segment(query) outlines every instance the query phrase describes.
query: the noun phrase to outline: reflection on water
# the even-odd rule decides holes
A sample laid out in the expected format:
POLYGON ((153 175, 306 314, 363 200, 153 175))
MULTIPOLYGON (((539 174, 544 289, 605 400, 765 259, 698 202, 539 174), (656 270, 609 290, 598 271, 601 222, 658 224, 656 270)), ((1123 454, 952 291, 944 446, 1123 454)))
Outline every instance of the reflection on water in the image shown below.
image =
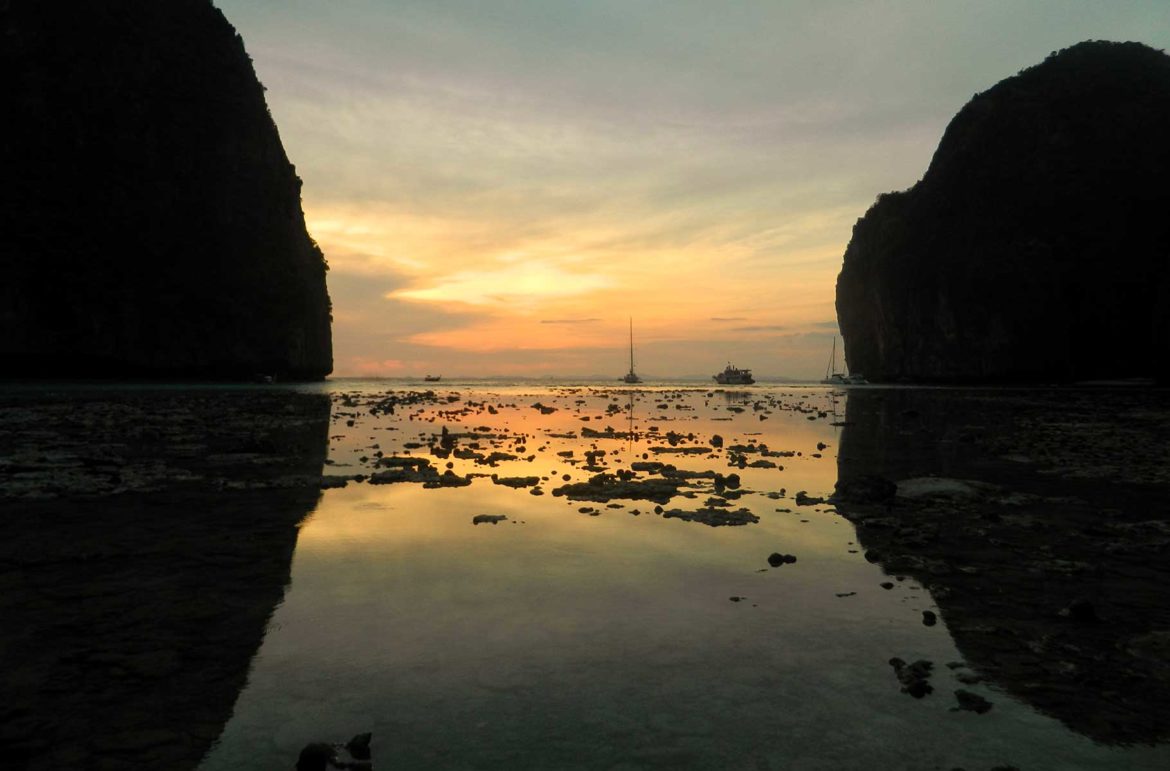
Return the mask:
POLYGON ((1167 739, 1170 686, 1170 525, 1166 524, 1164 466, 1162 438, 1170 422, 1166 393, 1026 391, 988 392, 889 390, 852 393, 839 462, 842 480, 878 473, 900 479, 934 476, 996 484, 971 494, 921 501, 896 500, 893 505, 840 503, 840 512, 859 524, 859 542, 887 572, 910 575, 929 585, 963 657, 984 678, 1082 734, 1107 744, 1152 743, 1167 739), (1128 481, 1109 470, 1113 465, 1127 465, 1128 481))
MULTIPOLYGON (((1163 600, 1151 596, 1160 579, 1154 530, 1124 516, 1140 493, 1096 480, 1058 450, 1076 439, 1050 431, 1054 412, 1067 422, 1070 403, 1033 395, 1020 402, 958 392, 868 390, 783 389, 460 388, 413 394, 341 383, 309 394, 269 390, 0 397, 1 478, 6 510, 0 565, 4 707, 2 740, 32 767, 118 766, 215 769, 290 768, 304 745, 372 731, 376 768, 749 768, 753 769, 1164 768, 1170 759, 1165 748, 1104 745, 1160 739, 1163 600), (840 503, 825 502, 838 480, 876 474, 899 480, 927 473, 994 484, 974 498, 840 503), (1080 538, 1049 538, 1051 509, 1119 511, 1080 538), (919 700, 905 693, 889 661, 929 661, 932 693, 919 700), (664 514, 742 509, 759 522, 717 527, 664 514), (1081 595, 1089 596, 1103 623, 1047 619, 1081 595), (984 714, 960 708, 959 689, 989 701, 984 714), (1094 589, 1099 578, 1113 597, 1128 591, 1126 609, 1094 589), (1010 432, 1013 414, 1043 443, 1010 432), (1091 538, 1108 538, 1109 555, 1088 553, 1091 538), (797 558, 771 567, 774 552, 797 558)), ((1108 415, 1079 403, 1088 422, 1109 423, 1108 415)), ((1133 408, 1162 415, 1164 404, 1133 408)))
POLYGON ((328 397, 285 394, 68 391, 54 394, 9 393, 0 398, 0 507, 0 691, 0 743, 3 768, 192 768, 199 762, 228 720, 272 612, 285 592, 299 521, 315 507, 319 494, 316 483, 325 456, 330 405, 328 397), (261 488, 223 492, 231 485, 261 488), (288 474, 304 481, 287 487, 288 474))
POLYGON ((980 662, 965 667, 947 626, 948 613, 912 577, 890 575, 865 559, 852 526, 818 498, 832 491, 837 475, 836 445, 854 429, 827 390, 755 390, 743 398, 718 391, 519 390, 464 394, 373 417, 362 395, 351 395, 335 418, 329 473, 356 476, 378 468, 376 455, 427 457, 443 426, 480 454, 509 450, 517 457, 489 467, 465 454, 438 459, 456 475, 539 476, 541 496, 472 476, 471 486, 429 490, 417 484, 354 484, 327 491, 297 545, 291 590, 277 612, 231 721, 202 768, 229 769, 261 758, 276 767, 308 740, 341 740, 359 731, 374 731, 374 756, 401 768, 983 768, 1012 762, 1020 767, 1161 768, 1168 755, 1157 748, 1109 749, 1069 730, 993 682, 978 682, 980 662), (710 477, 693 477, 664 508, 698 508, 717 498, 758 515, 758 524, 720 528, 655 516, 652 502, 617 498, 608 504, 567 500, 552 493, 567 480, 576 484, 598 473, 586 464, 614 471, 661 460, 684 472, 738 473, 742 485, 719 493, 710 477), (920 701, 902 692, 888 660, 931 660, 934 693, 920 701), (960 688, 988 699, 994 707, 984 714, 958 709, 960 688), (795 555, 798 562, 771 568, 766 558, 775 551, 795 555), (478 514, 508 517, 497 525, 471 524, 478 514), (943 623, 923 625, 926 610, 942 613, 943 623), (758 458, 778 467, 750 466, 758 458))

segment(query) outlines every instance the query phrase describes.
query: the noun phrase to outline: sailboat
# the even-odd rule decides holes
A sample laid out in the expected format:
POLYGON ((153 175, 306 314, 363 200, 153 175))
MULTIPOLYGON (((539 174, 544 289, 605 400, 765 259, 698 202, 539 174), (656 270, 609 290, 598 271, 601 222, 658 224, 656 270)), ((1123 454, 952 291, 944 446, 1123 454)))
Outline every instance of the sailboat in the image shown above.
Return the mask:
POLYGON ((836 336, 833 337, 833 345, 825 376, 820 382, 824 384, 835 385, 854 385, 867 384, 868 381, 860 374, 847 374, 836 372, 836 336))
POLYGON ((634 368, 633 342, 632 327, 632 316, 630 319, 630 368, 628 373, 621 378, 621 381, 630 384, 635 384, 643 382, 636 374, 634 368))

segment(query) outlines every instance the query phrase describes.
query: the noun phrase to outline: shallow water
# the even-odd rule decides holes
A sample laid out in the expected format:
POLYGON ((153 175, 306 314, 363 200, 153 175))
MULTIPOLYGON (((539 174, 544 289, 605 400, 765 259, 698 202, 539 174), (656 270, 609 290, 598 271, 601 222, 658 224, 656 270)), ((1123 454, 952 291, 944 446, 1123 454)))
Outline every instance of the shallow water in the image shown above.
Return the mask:
MULTIPOLYGON (((940 611, 929 592, 909 578, 898 580, 864 558, 854 526, 828 504, 796 505, 796 491, 827 497, 836 482, 846 396, 826 389, 767 386, 729 393, 700 387, 627 390, 611 387, 464 386, 439 384, 438 400, 398 407, 393 415, 370 415, 387 386, 338 382, 327 386, 334 400, 327 475, 370 474, 378 453, 428 458, 441 469, 449 461, 428 454, 441 429, 498 434, 498 440, 460 438, 456 446, 511 451, 521 458, 489 467, 472 460, 449 459, 456 474, 538 475, 544 496, 495 484, 485 475, 465 487, 426 489, 415 482, 327 489, 299 532, 286 595, 272 616, 230 720, 200 768, 285 768, 309 741, 339 741, 372 730, 375 768, 450 768, 975 769, 1010 764, 1023 769, 1166 768, 1167 747, 1099 745, 987 682, 967 686, 955 679, 967 670, 945 622, 924 626, 922 610, 940 611), (759 516, 759 523, 718 527, 654 514, 655 502, 615 499, 616 507, 552 495, 565 480, 586 481, 583 453, 595 447, 609 472, 646 457, 683 468, 740 474, 743 494, 729 503, 759 516), (932 694, 919 700, 901 692, 888 660, 933 661, 932 694), (769 458, 782 468, 729 468, 727 446, 752 443, 799 455, 769 458), (653 454, 651 447, 671 447, 650 431, 688 435, 678 446, 709 446, 712 434, 722 435, 725 448, 695 455, 653 454), (955 710, 957 687, 979 693, 995 705, 987 714, 955 710), (584 438, 581 430, 608 427, 634 438, 584 438), (796 555, 796 563, 769 567, 772 552, 796 555), (478 514, 505 515, 501 523, 472 525, 478 514), (548 415, 531 406, 537 402, 557 409, 548 415)), ((694 510, 715 494, 710 479, 698 479, 691 498, 677 496, 662 508, 694 510)))

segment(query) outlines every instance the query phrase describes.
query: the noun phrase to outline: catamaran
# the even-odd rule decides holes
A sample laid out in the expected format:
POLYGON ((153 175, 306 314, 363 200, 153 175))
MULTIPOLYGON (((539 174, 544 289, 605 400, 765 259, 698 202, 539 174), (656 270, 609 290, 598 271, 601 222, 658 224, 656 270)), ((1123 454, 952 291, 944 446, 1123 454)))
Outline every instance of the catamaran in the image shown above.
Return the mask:
POLYGON ((633 340, 632 329, 632 316, 630 322, 630 368, 628 373, 621 378, 621 381, 630 384, 636 384, 642 382, 635 372, 634 365, 633 340))

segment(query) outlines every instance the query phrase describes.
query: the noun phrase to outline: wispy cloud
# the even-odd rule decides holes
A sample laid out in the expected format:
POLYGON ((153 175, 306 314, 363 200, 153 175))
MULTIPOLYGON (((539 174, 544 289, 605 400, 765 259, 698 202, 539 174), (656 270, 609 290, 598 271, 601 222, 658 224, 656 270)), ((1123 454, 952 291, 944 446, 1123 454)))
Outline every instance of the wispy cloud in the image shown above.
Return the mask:
POLYGON ((304 181, 304 206, 311 230, 329 258, 338 371, 492 371, 548 366, 563 374, 625 369, 626 313, 634 312, 640 364, 658 372, 707 371, 731 354, 765 372, 817 375, 833 333, 834 282, 854 223, 880 192, 905 188, 921 176, 948 121, 970 96, 1076 39, 1135 39, 1170 48, 1165 11, 1155 2, 1114 3, 1066 14, 1064 0, 1017 3, 886 3, 881 14, 861 10, 865 4, 753 1, 717 7, 706 0, 599 0, 589 3, 358 0, 334 5, 312 0, 215 0, 246 40, 289 155, 304 181))

